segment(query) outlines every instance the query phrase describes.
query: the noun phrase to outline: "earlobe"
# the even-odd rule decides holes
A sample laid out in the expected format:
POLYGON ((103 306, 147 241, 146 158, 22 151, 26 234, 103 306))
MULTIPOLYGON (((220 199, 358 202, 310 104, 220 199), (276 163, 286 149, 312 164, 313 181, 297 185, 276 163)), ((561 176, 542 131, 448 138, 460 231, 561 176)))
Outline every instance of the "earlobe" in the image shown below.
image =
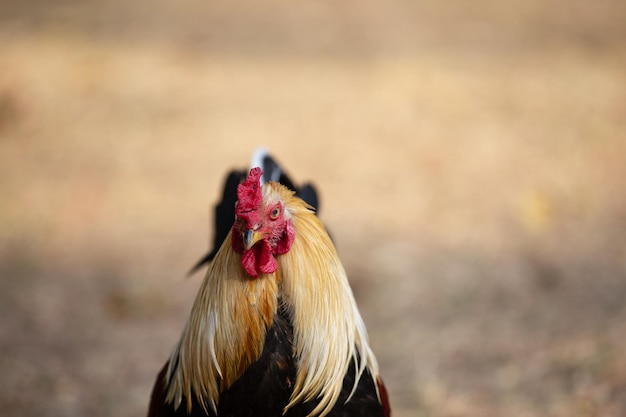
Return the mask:
POLYGON ((295 238, 295 230, 291 222, 291 220, 287 220, 285 224, 285 229, 283 234, 274 247, 273 254, 283 254, 287 253, 290 249, 292 245, 295 238))

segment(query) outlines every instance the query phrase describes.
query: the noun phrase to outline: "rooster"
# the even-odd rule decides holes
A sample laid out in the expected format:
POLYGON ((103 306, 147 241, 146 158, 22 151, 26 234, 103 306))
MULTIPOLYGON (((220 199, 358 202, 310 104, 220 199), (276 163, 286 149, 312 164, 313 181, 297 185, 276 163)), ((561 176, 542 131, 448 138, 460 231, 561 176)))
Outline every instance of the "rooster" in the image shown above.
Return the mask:
POLYGON ((387 393, 379 374, 376 359, 369 346, 366 329, 349 286, 346 274, 328 234, 310 206, 280 183, 271 181, 261 185, 262 170, 258 167, 252 169, 245 181, 238 185, 234 224, 210 264, 205 279, 200 288, 184 330, 168 361, 158 375, 151 396, 148 417, 183 416, 331 417, 366 416, 390 417, 390 408, 387 393))

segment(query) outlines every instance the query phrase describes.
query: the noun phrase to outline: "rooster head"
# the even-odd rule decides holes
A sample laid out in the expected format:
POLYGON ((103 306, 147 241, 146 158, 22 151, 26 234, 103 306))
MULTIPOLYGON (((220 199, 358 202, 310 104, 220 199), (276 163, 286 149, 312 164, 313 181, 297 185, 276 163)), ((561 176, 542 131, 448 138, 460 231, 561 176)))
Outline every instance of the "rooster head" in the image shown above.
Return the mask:
POLYGON ((261 187, 260 180, 262 173, 261 169, 257 167, 251 170, 246 180, 238 186, 237 195, 238 199, 235 209, 236 218, 232 228, 232 247, 235 252, 242 254, 241 263, 248 276, 257 277, 261 274, 269 274, 275 272, 278 266, 275 256, 288 252, 295 237, 295 233, 291 220, 291 215, 284 205, 279 193, 273 192, 271 187, 261 187))

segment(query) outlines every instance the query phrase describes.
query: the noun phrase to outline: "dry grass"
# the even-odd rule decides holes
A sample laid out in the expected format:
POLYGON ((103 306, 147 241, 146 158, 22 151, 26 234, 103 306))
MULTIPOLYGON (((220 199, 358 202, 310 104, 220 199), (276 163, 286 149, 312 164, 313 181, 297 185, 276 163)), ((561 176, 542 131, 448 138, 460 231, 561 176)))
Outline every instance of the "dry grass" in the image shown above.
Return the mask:
POLYGON ((183 281, 184 273, 208 245, 207 211, 217 198, 223 175, 232 166, 244 166, 256 145, 267 145, 299 181, 313 180, 322 192, 322 216, 336 239, 363 312, 391 394, 395 416, 620 416, 626 414, 626 159, 626 7, 619 2, 461 2, 319 2, 304 4, 229 2, 63 2, 6 2, 0 21, 0 301, 0 407, 7 416, 143 416, 154 377, 179 334, 201 277, 183 281))

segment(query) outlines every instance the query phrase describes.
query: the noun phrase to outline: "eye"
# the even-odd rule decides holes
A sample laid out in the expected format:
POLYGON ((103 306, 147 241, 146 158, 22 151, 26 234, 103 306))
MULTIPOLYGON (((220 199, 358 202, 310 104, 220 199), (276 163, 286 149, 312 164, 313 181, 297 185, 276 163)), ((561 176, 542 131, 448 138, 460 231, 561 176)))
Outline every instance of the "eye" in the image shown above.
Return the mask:
POLYGON ((272 210, 270 214, 270 218, 273 220, 275 220, 279 217, 280 213, 280 207, 278 206, 272 210))

